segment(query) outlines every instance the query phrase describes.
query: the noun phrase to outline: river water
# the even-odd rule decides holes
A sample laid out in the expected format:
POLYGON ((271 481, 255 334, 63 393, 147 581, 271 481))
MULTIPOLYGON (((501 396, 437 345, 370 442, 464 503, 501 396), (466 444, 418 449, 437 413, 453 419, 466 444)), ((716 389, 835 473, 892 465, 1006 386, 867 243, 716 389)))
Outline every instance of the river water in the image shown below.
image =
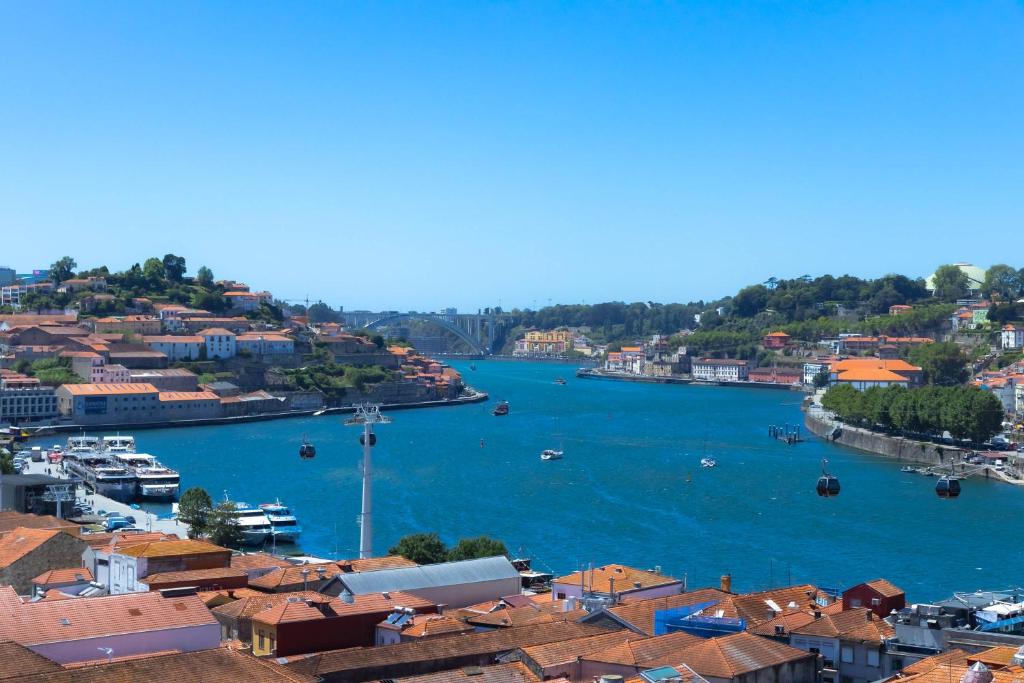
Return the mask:
MULTIPOLYGON (((569 366, 511 361, 479 361, 475 372, 456 362, 469 383, 491 394, 491 403, 392 412, 393 424, 379 427, 375 452, 375 551, 383 554, 402 534, 436 530, 447 543, 483 533, 504 540, 512 553, 529 555, 539 569, 568 573, 583 563, 622 563, 687 576, 689 586, 716 585, 721 574, 730 572, 739 591, 792 581, 836 588, 883 576, 906 589, 911 600, 938 600, 956 590, 1004 588, 1021 582, 1021 553, 1014 520, 1024 519, 1024 492, 1008 485, 980 480, 964 482, 959 500, 939 500, 934 493, 935 478, 900 473, 897 464, 815 439, 790 447, 767 438, 768 424, 800 423, 800 393, 774 390, 662 385, 575 379, 569 366), (822 500, 813 491, 823 456, 843 484, 840 497, 822 500), (511 415, 494 418, 489 412, 497 398, 510 401, 511 415), (564 448, 564 460, 544 462, 538 456, 544 448, 564 448), (718 467, 703 470, 698 462, 706 455, 717 459, 718 467), (569 379, 565 387, 552 383, 559 374, 569 379)), ((345 427, 339 415, 227 426, 138 431, 138 447, 181 471, 183 488, 201 485, 216 499, 227 491, 232 499, 261 504, 278 498, 293 507, 303 526, 302 549, 311 554, 345 557, 357 556, 361 453, 357 428, 345 427), (316 460, 301 462, 296 453, 304 433, 318 448, 316 460)))

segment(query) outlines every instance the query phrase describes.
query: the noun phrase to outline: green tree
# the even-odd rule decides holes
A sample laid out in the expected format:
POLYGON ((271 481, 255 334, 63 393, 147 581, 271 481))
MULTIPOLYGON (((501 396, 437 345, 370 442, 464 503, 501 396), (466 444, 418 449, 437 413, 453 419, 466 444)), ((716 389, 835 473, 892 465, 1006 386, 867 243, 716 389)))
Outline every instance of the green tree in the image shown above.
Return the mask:
POLYGON ((186 262, 184 257, 173 255, 175 254, 166 254, 163 258, 162 263, 167 279, 176 282, 181 282, 186 271, 186 262))
POLYGON ((205 534, 212 507, 212 501, 208 493, 202 487, 192 487, 185 491, 180 497, 178 505, 178 519, 187 525, 189 538, 195 539, 205 534))
POLYGON ((828 386, 829 380, 829 373, 827 370, 823 370, 814 375, 813 380, 813 386, 819 389, 828 386))
POLYGON ((0 474, 9 475, 16 474, 14 463, 14 458, 11 452, 5 449, 0 449, 0 474))
POLYGON ((155 257, 150 257, 144 263, 142 269, 143 275, 151 287, 157 287, 165 278, 166 274, 163 262, 155 257))
POLYGON ((389 555, 399 555, 418 564, 434 564, 446 561, 448 554, 447 548, 436 533, 418 533, 402 537, 395 546, 389 549, 389 555))
POLYGON ((923 344, 910 349, 907 360, 923 369, 926 381, 930 384, 940 386, 956 386, 966 382, 970 374, 967 367, 968 359, 959 346, 952 342, 939 342, 928 344, 923 344))
POLYGON ((196 283, 203 287, 208 289, 214 287, 214 275, 211 269, 204 265, 198 269, 196 277, 196 283))
POLYGON ((237 521, 235 504, 226 500, 213 507, 207 519, 206 534, 212 544, 224 547, 238 547, 242 540, 242 533, 237 521))
POLYGON ((71 278, 74 274, 74 270, 77 266, 76 260, 69 256, 64 256, 50 266, 50 280, 57 284, 71 278))
POLYGON ((192 306, 197 309, 206 310, 213 312, 222 312, 228 308, 228 303, 220 292, 212 291, 200 290, 195 292, 192 298, 192 306))
POLYGON ((448 561, 455 561, 497 556, 508 556, 508 551, 504 543, 486 536, 480 536, 476 538, 462 539, 448 553, 448 561))
POLYGON ((953 265, 946 264, 941 266, 935 271, 933 283, 935 297, 943 301, 952 302, 965 297, 969 291, 969 281, 967 275, 959 268, 953 265))
POLYGON ((1021 272, 1005 264, 996 264, 987 269, 982 290, 983 294, 987 296, 997 295, 1006 300, 1014 300, 1022 294, 1022 288, 1021 272))

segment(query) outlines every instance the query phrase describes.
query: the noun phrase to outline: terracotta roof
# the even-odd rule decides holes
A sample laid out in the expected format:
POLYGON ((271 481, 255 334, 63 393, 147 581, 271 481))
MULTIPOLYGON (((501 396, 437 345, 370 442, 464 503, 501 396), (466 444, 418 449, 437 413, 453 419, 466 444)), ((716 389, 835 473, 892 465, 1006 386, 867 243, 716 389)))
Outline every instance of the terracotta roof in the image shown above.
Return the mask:
POLYGON ((793 630, 795 634, 819 636, 876 644, 882 643, 885 639, 893 637, 895 633, 894 629, 886 622, 878 618, 869 608, 857 608, 831 615, 824 615, 820 618, 793 630))
POLYGON ((378 593, 371 593, 353 596, 353 602, 349 603, 338 599, 333 600, 331 606, 338 616, 384 612, 389 612, 399 606, 417 610, 425 610, 437 607, 434 602, 419 597, 410 593, 399 591, 391 591, 386 594, 378 593))
MULTIPOLYGON (((791 611, 770 620, 761 622, 750 627, 747 630, 752 633, 762 636, 773 636, 784 635, 788 637, 789 632, 813 622, 815 618, 813 614, 806 611, 791 611), (777 630, 778 626, 782 628, 781 635, 777 630)), ((841 608, 841 603, 837 603, 841 608)))
POLYGON ((483 667, 467 667, 423 675, 391 679, 396 683, 444 683, 465 681, 467 683, 539 683, 540 679, 520 661, 483 667))
POLYGON ((659 586, 675 584, 681 585, 681 581, 672 577, 645 570, 637 569, 623 565, 611 564, 584 571, 578 572, 555 579, 553 583, 574 585, 579 586, 582 580, 590 590, 603 593, 610 593, 612 589, 618 594, 659 586))
POLYGON ((682 651, 701 642, 703 638, 681 631, 663 635, 626 641, 603 651, 599 651, 583 658, 589 661, 635 666, 652 667, 660 665, 669 665, 679 662, 682 651))
POLYGON ((119 661, 109 664, 104 663, 56 672, 39 674, 33 680, 49 683, 138 683, 142 681, 178 681, 182 683, 197 681, 244 681, 248 683, 315 683, 315 679, 287 669, 272 661, 258 658, 246 653, 225 648, 217 648, 194 652, 151 655, 119 661))
POLYGON ((958 648, 922 659, 906 666, 901 670, 901 674, 908 676, 913 674, 917 674, 929 671, 945 663, 955 663, 966 664, 968 653, 958 648))
POLYGON ((327 618, 322 612, 311 604, 301 600, 286 600, 278 603, 269 609, 259 612, 252 617, 252 621, 273 625, 291 622, 302 622, 327 618))
POLYGON ((0 621, 0 639, 10 639, 27 646, 52 642, 61 642, 102 637, 118 634, 145 632, 217 623, 198 596, 164 597, 160 593, 148 592, 96 597, 86 597, 67 600, 34 602, 20 605, 17 609, 5 610, 4 619, 0 621))
POLYGON ((589 655, 605 651, 610 648, 632 640, 644 638, 645 636, 623 629, 589 636, 529 646, 521 648, 524 657, 535 663, 539 667, 544 668, 575 661, 579 658, 585 658, 589 655))
POLYGON ((337 565, 331 562, 301 565, 291 565, 285 568, 276 569, 264 575, 250 581, 250 586, 256 588, 269 591, 285 586, 300 585, 304 584, 313 585, 322 578, 317 571, 318 566, 324 568, 323 579, 328 579, 339 573, 337 565), (307 570, 308 574, 304 576, 302 570, 307 570))
POLYGON ((151 384, 145 383, 131 383, 97 384, 84 383, 82 384, 68 384, 62 385, 63 389, 69 392, 72 396, 81 395, 127 395, 153 393, 158 393, 156 387, 151 384))
POLYGON ((178 536, 161 532, 126 533, 120 532, 104 533, 106 532, 83 534, 81 537, 89 546, 96 550, 101 550, 105 552, 111 552, 127 547, 166 539, 175 540, 181 540, 178 536))
POLYGON ((744 632, 728 636, 707 639, 681 652, 680 659, 700 675, 726 679, 730 679, 766 668, 806 658, 816 658, 815 654, 797 649, 770 639, 764 638, 744 632))
POLYGON ((331 602, 332 598, 312 591, 269 594, 251 591, 243 595, 239 594, 250 589, 240 589, 233 593, 239 598, 228 603, 212 608, 213 613, 232 618, 250 618, 254 615, 272 608, 278 604, 285 603, 290 599, 300 599, 306 601, 331 602))
POLYGON ((69 521, 60 519, 51 515, 39 515, 18 512, 11 510, 0 511, 0 536, 17 528, 56 529, 66 529, 77 535, 79 526, 69 521))
MULTIPOLYGON (((946 683, 963 680, 968 668, 967 664, 946 663, 934 667, 925 672, 914 675, 902 674, 900 681, 911 681, 915 683, 946 683)), ((1009 667, 1009 668, 990 671, 992 675, 991 683, 1016 683, 1024 678, 1024 671, 1019 667, 1009 667)))
POLYGON ((423 614, 414 616, 410 625, 402 629, 402 637, 421 638, 456 633, 460 633, 474 630, 474 627, 450 616, 434 614, 423 614))
POLYGON ((882 369, 897 372, 917 372, 923 369, 913 365, 902 359, 855 358, 848 358, 831 363, 831 372, 842 372, 861 368, 882 369))
POLYGON ((979 661, 983 663, 992 669, 1004 668, 1013 665, 1013 661, 1018 651, 1018 647, 1008 646, 996 646, 986 650, 968 656, 967 663, 972 664, 979 661))
POLYGON ((93 581, 93 576, 90 570, 84 567, 71 568, 59 569, 47 571, 31 580, 33 584, 45 585, 61 583, 71 583, 81 581, 93 581))
POLYGON ((205 554, 219 552, 231 553, 228 549, 202 541, 186 539, 184 540, 170 540, 147 542, 120 549, 121 554, 137 557, 163 557, 185 555, 205 554))
POLYGON ((845 371, 839 373, 837 379, 842 382, 870 381, 889 382, 906 382, 909 380, 904 376, 888 370, 880 368, 858 368, 845 371))
POLYGON ((152 335, 143 336, 143 341, 146 343, 183 343, 200 344, 205 342, 204 338, 200 336, 152 335))
POLYGON ((213 584, 218 579, 234 579, 248 577, 245 571, 237 569, 222 568, 213 568, 155 573, 142 577, 139 581, 152 587, 157 585, 193 581, 199 584, 213 584))
POLYGON ((904 591, 887 580, 880 578, 872 581, 865 582, 865 585, 873 589, 884 597, 896 597, 904 594, 904 591))
POLYGON ((404 567, 418 566, 417 563, 398 555, 391 555, 382 557, 361 559, 342 560, 337 563, 340 570, 345 573, 356 572, 363 572, 404 567))
POLYGON ((767 601, 773 602, 781 611, 788 611, 790 603, 796 603, 797 609, 811 611, 822 609, 818 599, 832 603, 833 599, 826 594, 819 592, 815 586, 808 584, 793 586, 733 596, 733 604, 737 616, 746 620, 749 625, 774 619, 777 614, 769 614, 770 610, 774 609, 767 601))
POLYGON ((573 621, 586 615, 585 610, 573 610, 564 612, 560 610, 561 603, 550 603, 544 604, 534 603, 530 605, 516 608, 502 608, 489 611, 485 613, 472 613, 471 608, 467 608, 459 611, 468 623, 481 626, 504 627, 560 621, 573 621))
POLYGON ((5 680, 31 676, 64 670, 60 665, 42 656, 23 646, 11 641, 1 641, 0 646, 0 680, 5 680))
POLYGON ((13 530, 0 539, 0 568, 8 567, 62 532, 58 530, 34 529, 20 527, 13 530))
POLYGON ((254 552, 256 553, 236 554, 231 555, 230 564, 232 568, 245 570, 267 568, 285 568, 295 566, 285 560, 263 552, 254 552))
MULTIPOLYGON (((654 616, 656 611, 698 604, 713 601, 728 601, 732 596, 717 589, 711 588, 704 588, 675 595, 632 602, 610 608, 607 611, 622 621, 649 635, 654 635, 654 616)), ((738 616, 727 602, 725 616, 733 617, 738 616)))
POLYGON ((205 337, 208 336, 230 336, 234 337, 235 333, 223 328, 208 328, 198 331, 197 335, 205 337))
POLYGON ((339 680, 345 676, 343 672, 421 662, 430 663, 448 658, 506 652, 519 648, 599 634, 607 632, 597 627, 567 622, 522 627, 425 639, 394 645, 369 648, 351 648, 286 658, 290 669, 312 675, 339 674, 339 680))

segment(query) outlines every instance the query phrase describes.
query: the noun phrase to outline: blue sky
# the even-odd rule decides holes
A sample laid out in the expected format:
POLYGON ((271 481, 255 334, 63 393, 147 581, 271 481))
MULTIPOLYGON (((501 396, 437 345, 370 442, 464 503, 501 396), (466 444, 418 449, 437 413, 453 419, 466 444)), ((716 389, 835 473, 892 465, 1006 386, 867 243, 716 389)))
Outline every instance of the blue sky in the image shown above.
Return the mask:
POLYGON ((336 306, 424 310, 611 300, 683 301, 716 297, 765 278, 831 273, 927 275, 940 262, 1020 262, 1024 188, 1024 4, 1017 2, 676 2, 431 2, 201 3, 0 2, 0 261, 25 270, 71 253, 81 265, 121 267, 169 251, 186 256, 191 273, 201 264, 289 298, 319 297, 336 306))

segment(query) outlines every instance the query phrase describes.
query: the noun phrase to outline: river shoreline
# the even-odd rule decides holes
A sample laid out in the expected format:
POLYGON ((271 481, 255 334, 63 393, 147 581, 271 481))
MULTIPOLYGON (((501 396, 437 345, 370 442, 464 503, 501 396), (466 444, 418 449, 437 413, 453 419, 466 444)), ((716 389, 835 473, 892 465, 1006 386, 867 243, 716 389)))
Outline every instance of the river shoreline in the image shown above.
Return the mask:
POLYGON ((893 460, 897 463, 925 465, 931 468, 951 468, 960 476, 981 476, 987 479, 994 479, 1018 486, 1024 486, 1024 479, 1017 479, 1004 472, 991 467, 969 465, 962 460, 970 451, 953 446, 943 445, 875 432, 859 427, 851 426, 833 419, 818 405, 809 400, 800 408, 804 414, 804 424, 807 430, 827 442, 842 445, 858 451, 893 460))
POLYGON ((736 387, 743 388, 770 389, 792 391, 805 391, 801 385, 789 385, 773 383, 744 381, 711 381, 680 377, 661 377, 640 375, 595 369, 580 369, 575 373, 576 377, 584 379, 597 379, 654 384, 667 384, 701 386, 736 387))
MULTIPOLYGON (((34 428, 24 427, 31 437, 43 436, 52 434, 123 429, 139 430, 238 424, 319 415, 351 413, 356 411, 356 406, 340 406, 314 410, 298 410, 254 415, 140 423, 91 424, 87 425, 75 424, 49 425, 34 428)), ((467 386, 468 395, 458 397, 454 399, 391 404, 381 404, 380 409, 390 411, 410 409, 465 405, 487 401, 490 396, 486 393, 467 386)))

